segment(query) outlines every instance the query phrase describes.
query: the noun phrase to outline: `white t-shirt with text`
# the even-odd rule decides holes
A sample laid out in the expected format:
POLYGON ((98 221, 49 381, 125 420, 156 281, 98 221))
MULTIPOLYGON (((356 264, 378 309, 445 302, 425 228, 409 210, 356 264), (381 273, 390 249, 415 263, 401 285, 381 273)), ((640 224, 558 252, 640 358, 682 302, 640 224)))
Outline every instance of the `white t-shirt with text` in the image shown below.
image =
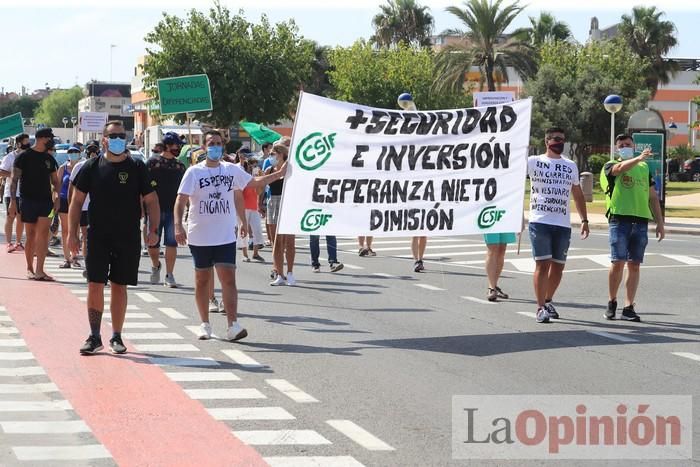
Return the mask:
MULTIPOLYGON (((12 174, 14 162, 17 156, 16 151, 12 151, 6 155, 0 162, 0 169, 8 172, 12 174)), ((10 194, 11 176, 9 176, 5 179, 4 198, 9 198, 10 194)), ((20 187, 18 181, 16 196, 20 198, 20 187)))
POLYGON ((229 244, 236 241, 236 228, 238 221, 233 195, 235 190, 243 190, 250 181, 252 177, 238 166, 229 162, 221 161, 219 167, 206 167, 206 160, 188 168, 183 177, 177 193, 189 196, 190 203, 187 228, 188 244, 196 246, 212 246, 229 244))
POLYGON ((572 186, 579 185, 579 174, 577 166, 573 161, 563 158, 554 159, 543 154, 536 156, 529 156, 528 161, 528 173, 531 183, 529 222, 553 225, 571 228, 569 206, 572 186))

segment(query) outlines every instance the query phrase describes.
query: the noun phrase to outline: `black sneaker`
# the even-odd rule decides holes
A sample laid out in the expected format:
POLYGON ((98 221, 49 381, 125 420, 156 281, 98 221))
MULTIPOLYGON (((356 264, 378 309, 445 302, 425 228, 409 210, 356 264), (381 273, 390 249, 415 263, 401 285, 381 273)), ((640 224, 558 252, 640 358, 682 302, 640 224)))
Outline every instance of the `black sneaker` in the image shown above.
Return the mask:
POLYGON ((604 316, 607 320, 614 320, 616 315, 617 303, 616 299, 612 301, 609 301, 604 316))
POLYGON ((100 337, 90 335, 86 340, 82 347, 80 349, 80 355, 89 355, 94 354, 103 349, 103 345, 100 337))
POLYGON ((551 301, 545 303, 545 308, 548 314, 551 319, 559 319, 560 317, 558 313, 553 305, 551 301))
POLYGON ((110 346, 112 353, 117 354, 122 354, 126 352, 127 350, 120 336, 116 336, 111 339, 110 340, 110 346))
POLYGON ((629 306, 624 307, 622 312, 621 315, 621 319, 623 320, 636 322, 640 322, 641 320, 640 316, 635 312, 634 308, 634 304, 629 306))

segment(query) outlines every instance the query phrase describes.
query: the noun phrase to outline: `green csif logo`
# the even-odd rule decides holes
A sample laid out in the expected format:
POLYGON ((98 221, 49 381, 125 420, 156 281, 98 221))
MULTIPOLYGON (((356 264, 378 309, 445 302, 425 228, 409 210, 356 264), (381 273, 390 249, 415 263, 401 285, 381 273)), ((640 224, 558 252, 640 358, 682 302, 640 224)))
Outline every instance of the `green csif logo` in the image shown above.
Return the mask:
POLYGON ((490 206, 483 209, 479 215, 478 220, 478 224, 479 228, 484 229, 490 228, 499 221, 501 220, 506 211, 497 209, 496 206, 490 206))
POLYGON ((323 226, 325 226, 332 217, 332 214, 324 214, 321 209, 308 209, 304 215, 301 220, 301 227, 302 231, 307 232, 312 232, 317 230, 323 226))
POLYGON ((335 144, 336 132, 325 136, 320 132, 314 132, 302 139, 296 150, 296 160, 300 167, 310 171, 318 168, 325 163, 331 155, 335 144))

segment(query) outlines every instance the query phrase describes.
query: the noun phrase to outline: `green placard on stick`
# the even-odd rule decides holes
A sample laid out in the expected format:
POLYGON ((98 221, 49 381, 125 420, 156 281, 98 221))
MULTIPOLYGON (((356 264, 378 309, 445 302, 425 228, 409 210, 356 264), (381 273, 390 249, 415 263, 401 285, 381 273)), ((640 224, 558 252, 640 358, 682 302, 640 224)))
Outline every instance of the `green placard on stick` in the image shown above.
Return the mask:
POLYGON ((0 139, 11 137, 19 134, 24 131, 23 120, 21 113, 16 113, 6 117, 0 118, 0 139))
POLYGON ((193 112, 208 111, 212 110, 212 101, 209 80, 206 74, 194 75, 161 79, 157 80, 160 104, 160 111, 161 115, 193 112))

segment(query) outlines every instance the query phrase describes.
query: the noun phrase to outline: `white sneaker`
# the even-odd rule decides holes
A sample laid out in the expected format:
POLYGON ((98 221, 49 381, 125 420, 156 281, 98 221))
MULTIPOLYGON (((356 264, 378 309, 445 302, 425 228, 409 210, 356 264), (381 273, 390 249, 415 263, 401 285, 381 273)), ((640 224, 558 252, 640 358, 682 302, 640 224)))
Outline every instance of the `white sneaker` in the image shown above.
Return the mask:
POLYGON ((209 340, 211 337, 212 331, 211 324, 209 323, 201 323, 198 335, 198 339, 201 340, 209 340))
POLYGON ((227 340, 232 341, 236 341, 245 338, 248 334, 246 329, 244 329, 236 320, 229 328, 227 332, 227 340))
POLYGON ((212 298, 209 302, 209 306, 208 311, 211 313, 215 313, 219 311, 219 304, 216 298, 212 298))
POLYGON ((225 313, 225 307, 224 303, 223 298, 222 299, 218 304, 218 309, 219 313, 225 313))
POLYGON ((177 288, 177 284, 172 274, 168 274, 166 273, 164 284, 165 287, 173 288, 177 288))
POLYGON ((287 275, 287 277, 286 282, 288 286, 294 286, 296 283, 296 281, 292 273, 290 271, 287 275))
POLYGON ((285 279, 282 276, 278 274, 274 280, 269 283, 270 286, 276 286, 285 285, 286 283, 285 279))
POLYGON ((550 317, 548 312, 546 308, 542 307, 537 309, 536 316, 536 322, 539 323, 549 323, 550 321, 550 317))
POLYGON ((151 267, 151 271, 150 280, 151 284, 156 284, 160 283, 161 271, 162 263, 161 265, 160 261, 157 267, 151 267))

